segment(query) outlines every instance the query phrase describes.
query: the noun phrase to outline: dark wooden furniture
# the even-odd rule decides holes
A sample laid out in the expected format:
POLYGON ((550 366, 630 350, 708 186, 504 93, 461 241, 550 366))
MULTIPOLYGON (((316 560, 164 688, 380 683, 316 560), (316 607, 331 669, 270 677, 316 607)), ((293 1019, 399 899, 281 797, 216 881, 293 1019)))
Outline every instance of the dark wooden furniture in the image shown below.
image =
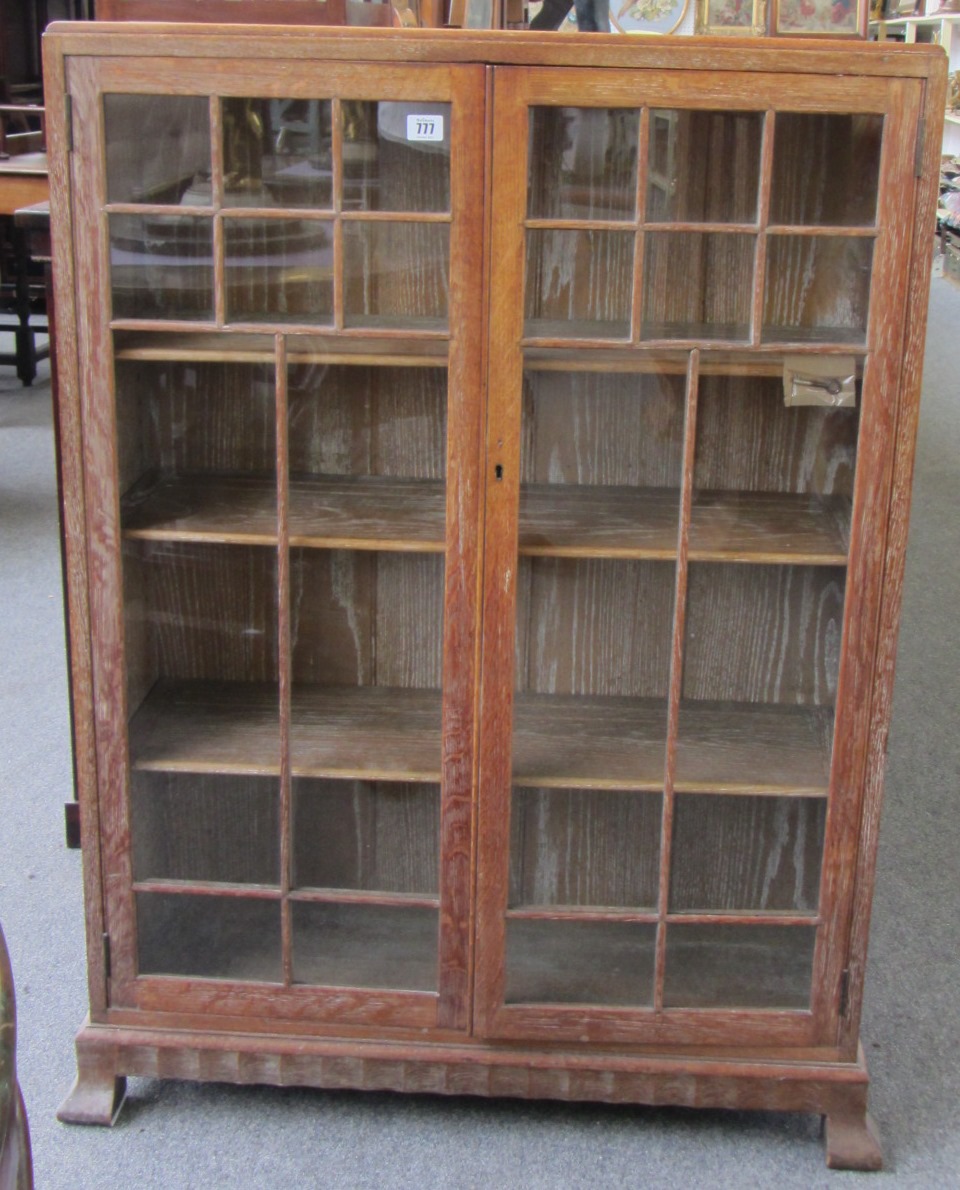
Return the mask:
POLYGON ((118 1110, 125 1075, 804 1111, 826 1115, 829 1164, 873 1169, 881 1157, 866 1115, 867 1075, 858 1035, 918 400, 944 78, 942 55, 929 49, 584 37, 145 27, 60 27, 47 40, 72 669, 87 911, 90 1016, 77 1038, 79 1078, 60 1118, 106 1124, 118 1110))

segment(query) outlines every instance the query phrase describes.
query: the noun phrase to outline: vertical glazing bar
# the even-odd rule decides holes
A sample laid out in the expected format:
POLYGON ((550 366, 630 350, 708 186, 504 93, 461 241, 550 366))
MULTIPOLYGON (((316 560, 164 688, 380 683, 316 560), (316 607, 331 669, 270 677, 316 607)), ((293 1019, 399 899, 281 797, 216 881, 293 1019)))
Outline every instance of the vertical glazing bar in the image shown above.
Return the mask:
POLYGON ((775 129, 775 112, 769 109, 765 114, 761 153, 759 202, 757 220, 759 230, 755 250, 755 263, 753 303, 751 322, 751 345, 758 346, 762 338, 762 327, 765 293, 765 278, 767 247, 767 228, 769 216, 772 181, 773 148, 775 129))
POLYGON ((293 972, 291 910, 289 896, 291 883, 292 803, 290 745, 291 690, 290 593, 289 522, 289 483, 286 340, 281 333, 275 336, 276 436, 277 456, 278 646, 280 780, 280 852, 281 918, 283 979, 286 986, 292 984, 293 972))
POLYGON ((649 108, 645 107, 641 109, 638 148, 638 182, 635 215, 635 233, 634 266, 631 307, 630 342, 636 345, 640 341, 642 321, 643 280, 645 238, 644 228, 647 197, 650 121, 649 108))
POLYGON ((213 255, 214 313, 216 325, 221 328, 226 320, 226 286, 223 226, 221 211, 223 204, 223 165, 222 106, 219 96, 210 96, 211 162, 211 202, 214 208, 213 225, 213 255))
POLYGON ((668 913, 674 803, 674 788, 680 704, 682 688, 685 619, 688 578, 688 557, 694 471, 699 373, 699 350, 693 349, 688 360, 682 472, 670 678, 668 702, 663 811, 662 815, 660 869, 654 1003, 656 1011, 662 1011, 666 952, 666 917, 668 913))
POLYGON ((333 228, 333 305, 334 327, 336 331, 342 331, 344 324, 343 227, 341 215, 343 207, 343 120, 342 101, 335 97, 332 101, 331 122, 331 155, 334 221, 333 228))

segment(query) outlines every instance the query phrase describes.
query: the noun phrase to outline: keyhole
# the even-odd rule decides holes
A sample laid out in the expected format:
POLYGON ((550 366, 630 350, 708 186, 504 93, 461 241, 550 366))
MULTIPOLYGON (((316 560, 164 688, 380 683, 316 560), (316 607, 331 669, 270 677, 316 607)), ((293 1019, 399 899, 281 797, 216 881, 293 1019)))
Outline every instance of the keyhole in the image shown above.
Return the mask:
POLYGON ((495 477, 497 481, 503 480, 503 467, 500 463, 495 466, 495 477))

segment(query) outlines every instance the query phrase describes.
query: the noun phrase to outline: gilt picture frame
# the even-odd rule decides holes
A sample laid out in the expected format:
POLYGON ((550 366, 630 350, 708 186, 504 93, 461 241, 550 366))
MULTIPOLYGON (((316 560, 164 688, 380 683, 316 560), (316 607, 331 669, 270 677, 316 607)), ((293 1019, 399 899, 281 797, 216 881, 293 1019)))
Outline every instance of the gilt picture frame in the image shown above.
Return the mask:
POLYGON ((772 36, 829 38, 866 39, 870 0, 771 0, 770 21, 770 32, 772 36))
POLYGON ((698 35, 729 36, 762 36, 766 31, 766 0, 698 0, 696 30, 698 35))

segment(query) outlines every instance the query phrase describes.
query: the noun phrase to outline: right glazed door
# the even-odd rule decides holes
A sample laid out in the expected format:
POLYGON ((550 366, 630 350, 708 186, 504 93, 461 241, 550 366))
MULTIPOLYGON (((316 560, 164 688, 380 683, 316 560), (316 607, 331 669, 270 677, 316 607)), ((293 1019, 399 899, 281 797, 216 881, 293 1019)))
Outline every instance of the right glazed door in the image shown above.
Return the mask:
POLYGON ((911 201, 920 86, 897 81, 766 75, 593 72, 501 69, 495 74, 491 366, 487 454, 476 1028, 487 1036, 608 1042, 835 1045, 861 797, 897 388, 906 260, 902 232, 911 201))

